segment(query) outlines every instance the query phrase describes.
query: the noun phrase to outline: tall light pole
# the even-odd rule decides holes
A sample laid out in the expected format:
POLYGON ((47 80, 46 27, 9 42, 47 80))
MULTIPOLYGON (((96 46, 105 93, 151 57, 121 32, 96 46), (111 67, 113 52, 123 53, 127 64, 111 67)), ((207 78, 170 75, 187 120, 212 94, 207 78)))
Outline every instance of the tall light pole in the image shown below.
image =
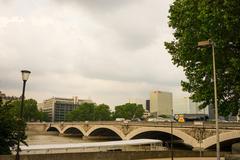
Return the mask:
POLYGON ((171 125, 171 160, 173 160, 174 155, 173 150, 173 109, 171 109, 171 113, 172 115, 170 123, 171 125))
POLYGON ((215 114, 216 130, 216 148, 217 160, 220 160, 220 151, 219 134, 218 117, 218 112, 217 99, 217 95, 216 78, 216 72, 215 61, 215 57, 214 46, 215 46, 214 42, 210 39, 209 40, 203 41, 198 42, 198 46, 210 46, 211 44, 212 49, 212 53, 213 69, 213 73, 214 89, 214 100, 215 110, 215 114))
MULTIPOLYGON (((21 100, 20 116, 20 120, 24 119, 23 118, 23 111, 24 103, 25 89, 26 83, 28 79, 31 72, 27 70, 22 70, 21 72, 22 74, 23 86, 21 100)), ((17 151, 15 159, 18 160, 20 160, 19 151, 20 153, 20 131, 18 131, 17 140, 18 140, 17 143, 17 151)))

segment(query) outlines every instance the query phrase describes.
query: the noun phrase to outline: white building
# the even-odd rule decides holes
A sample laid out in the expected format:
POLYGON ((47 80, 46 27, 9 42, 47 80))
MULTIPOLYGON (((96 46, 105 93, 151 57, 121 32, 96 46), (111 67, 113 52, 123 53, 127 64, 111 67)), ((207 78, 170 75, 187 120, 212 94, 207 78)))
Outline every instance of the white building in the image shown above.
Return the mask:
POLYGON ((150 93, 150 113, 157 116, 160 115, 172 115, 172 93, 168 92, 158 91, 154 91, 150 93))
POLYGON ((209 114, 209 110, 207 106, 206 108, 200 110, 199 107, 199 105, 202 103, 197 103, 192 101, 189 97, 184 97, 182 98, 178 98, 174 99, 174 114, 209 114))

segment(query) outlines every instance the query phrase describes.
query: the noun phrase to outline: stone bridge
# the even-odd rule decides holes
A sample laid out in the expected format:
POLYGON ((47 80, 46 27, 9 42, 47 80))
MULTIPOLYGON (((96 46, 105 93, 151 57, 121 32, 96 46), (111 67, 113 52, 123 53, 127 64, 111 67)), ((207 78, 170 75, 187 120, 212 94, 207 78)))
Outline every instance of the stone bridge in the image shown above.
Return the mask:
MULTIPOLYGON (((105 121, 101 121, 91 122, 85 121, 87 122, 72 122, 50 123, 27 123, 27 131, 48 132, 52 131, 59 132, 60 135, 70 135, 81 136, 84 138, 113 138, 125 140, 143 138, 161 139, 168 144, 172 133, 174 140, 175 141, 179 141, 195 150, 204 149, 214 148, 216 144, 215 122, 204 122, 203 125, 195 125, 191 122, 185 123, 180 123, 172 122, 172 132, 171 131, 171 122, 127 122, 105 121)), ((220 142, 222 147, 227 145, 229 147, 233 143, 240 142, 240 123, 219 123, 220 142)))

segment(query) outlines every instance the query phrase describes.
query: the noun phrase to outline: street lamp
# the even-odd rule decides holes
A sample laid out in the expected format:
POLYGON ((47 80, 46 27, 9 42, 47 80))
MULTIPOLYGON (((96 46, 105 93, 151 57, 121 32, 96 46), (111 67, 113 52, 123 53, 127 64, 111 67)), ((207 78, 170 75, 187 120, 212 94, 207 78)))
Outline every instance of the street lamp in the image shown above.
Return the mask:
MULTIPOLYGON (((21 73, 22 73, 23 87, 21 99, 21 103, 20 114, 20 120, 24 119, 23 118, 23 112, 24 102, 25 90, 26 82, 28 79, 31 72, 27 70, 22 70, 21 73)), ((14 159, 19 160, 20 160, 19 152, 20 150, 20 139, 19 134, 20 136, 20 131, 18 131, 17 140, 18 140, 17 145, 17 149, 16 158, 14 159)))
POLYGON ((210 39, 209 40, 203 41, 198 42, 198 46, 210 46, 211 44, 212 49, 212 53, 213 69, 213 73, 214 89, 214 100, 215 110, 215 114, 216 130, 216 146, 217 156, 217 160, 220 160, 220 151, 219 134, 218 117, 218 112, 217 99, 217 95, 216 78, 216 74, 215 61, 215 57, 214 46, 215 46, 214 42, 210 39))
POLYGON ((173 160, 174 155, 173 150, 173 109, 171 109, 171 113, 172 115, 170 123, 171 125, 171 160, 173 160))

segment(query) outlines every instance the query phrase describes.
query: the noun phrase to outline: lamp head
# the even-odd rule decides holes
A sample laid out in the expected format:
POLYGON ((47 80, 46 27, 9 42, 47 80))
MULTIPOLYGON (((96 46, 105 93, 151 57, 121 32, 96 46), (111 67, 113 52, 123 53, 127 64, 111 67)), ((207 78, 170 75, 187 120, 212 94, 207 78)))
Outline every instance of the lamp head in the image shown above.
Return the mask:
POLYGON ((202 41, 198 42, 198 46, 209 46, 211 44, 209 40, 204 40, 206 41, 202 41))
POLYGON ((23 81, 27 81, 31 72, 27 70, 23 70, 21 71, 22 73, 22 79, 23 81))
POLYGON ((199 48, 200 47, 207 46, 214 45, 214 42, 210 39, 202 41, 200 41, 198 43, 199 48))

